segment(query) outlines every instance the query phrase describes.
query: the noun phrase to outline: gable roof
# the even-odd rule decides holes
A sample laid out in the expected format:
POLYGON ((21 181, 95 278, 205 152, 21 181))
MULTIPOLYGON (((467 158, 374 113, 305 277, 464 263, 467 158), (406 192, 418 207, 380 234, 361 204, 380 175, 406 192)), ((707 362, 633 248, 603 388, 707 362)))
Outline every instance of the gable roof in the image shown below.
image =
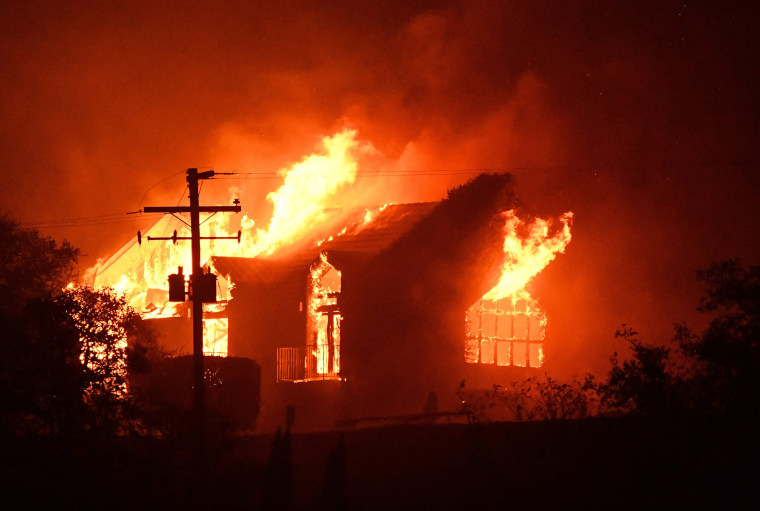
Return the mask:
POLYGON ((440 203, 412 203, 386 206, 369 221, 365 220, 365 210, 360 211, 346 221, 346 229, 341 233, 336 233, 318 245, 305 248, 284 257, 272 256, 251 258, 233 257, 211 257, 210 264, 222 275, 231 276, 234 281, 264 284, 274 283, 301 273, 306 274, 311 264, 323 251, 327 251, 328 261, 339 269, 344 267, 363 263, 390 246, 413 228, 420 220, 428 215, 440 203))
POLYGON ((389 205, 382 210, 369 223, 362 225, 354 225, 343 234, 325 242, 321 247, 331 253, 360 253, 373 255, 388 247, 414 227, 420 220, 427 216, 439 203, 413 203, 405 204, 389 205))
MULTIPOLYGON (((138 244, 136 236, 127 242, 124 246, 106 261, 95 266, 95 270, 91 276, 92 280, 91 284, 95 287, 114 287, 119 283, 123 275, 137 274, 142 275, 144 265, 146 260, 150 258, 152 253, 161 248, 158 243, 146 243, 138 244)), ((143 234, 143 238, 154 237, 165 237, 171 235, 172 231, 184 228, 177 218, 167 214, 163 216, 143 234)))

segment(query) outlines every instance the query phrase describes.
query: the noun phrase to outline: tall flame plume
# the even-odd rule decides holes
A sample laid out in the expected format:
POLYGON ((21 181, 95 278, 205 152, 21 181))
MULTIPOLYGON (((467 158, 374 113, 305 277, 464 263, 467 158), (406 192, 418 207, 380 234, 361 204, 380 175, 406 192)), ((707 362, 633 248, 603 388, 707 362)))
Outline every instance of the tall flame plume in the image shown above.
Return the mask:
POLYGON ((566 212, 560 218, 563 227, 553 236, 549 236, 552 221, 536 218, 531 224, 527 224, 518 218, 513 210, 509 210, 504 215, 506 220, 504 230, 504 247, 505 260, 502 267, 499 283, 487 293, 483 298, 491 300, 510 296, 523 289, 532 278, 543 270, 559 253, 563 253, 572 238, 571 231, 573 212, 566 212), (527 232, 527 236, 519 236, 520 231, 527 232))
MULTIPOLYGON (((370 143, 358 141, 358 131, 351 129, 345 129, 331 136, 324 137, 317 152, 304 157, 301 161, 280 170, 284 182, 277 190, 268 194, 266 199, 273 205, 273 213, 267 229, 257 228, 253 220, 246 214, 241 221, 242 240, 240 244, 224 241, 203 240, 202 247, 203 255, 249 257, 272 255, 279 249, 299 239, 324 220, 324 210, 340 190, 355 181, 358 173, 358 161, 361 156, 376 154, 376 150, 370 143)), ((163 293, 167 288, 168 274, 176 272, 178 266, 191 267, 189 247, 164 241, 135 247, 137 263, 120 268, 118 263, 102 270, 98 265, 87 272, 92 274, 95 287, 112 287, 126 296, 130 304, 146 318, 170 317, 180 315, 179 306, 169 303, 163 293)), ((204 320, 204 351, 217 353, 227 351, 220 341, 226 321, 221 319, 204 320)), ((235 230, 228 217, 221 215, 204 221, 204 235, 221 236, 233 236, 235 230)), ((177 227, 178 236, 189 236, 188 229, 181 225, 177 227)), ((219 311, 220 305, 204 305, 205 309, 219 311)), ((158 228, 170 231, 174 228, 167 221, 165 226, 158 228)), ((161 232, 158 236, 166 236, 169 232, 161 232)))
POLYGON ((501 366, 540 367, 544 364, 543 344, 547 319, 536 300, 531 296, 526 287, 532 278, 544 269, 559 253, 563 253, 571 238, 572 212, 567 212, 559 218, 562 226, 555 234, 550 235, 552 221, 537 218, 530 224, 519 219, 513 209, 504 213, 504 259, 499 283, 468 309, 465 319, 465 361, 469 363, 494 364, 501 366))

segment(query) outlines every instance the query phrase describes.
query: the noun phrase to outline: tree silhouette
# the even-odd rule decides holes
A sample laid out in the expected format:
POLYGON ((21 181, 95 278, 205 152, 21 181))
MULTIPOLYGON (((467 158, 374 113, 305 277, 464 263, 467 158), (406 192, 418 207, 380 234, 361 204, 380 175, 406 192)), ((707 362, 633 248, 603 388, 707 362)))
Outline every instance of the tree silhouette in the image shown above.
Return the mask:
POLYGON ((59 243, 52 239, 41 236, 35 229, 24 229, 6 215, 0 215, 0 284, 0 312, 10 315, 19 314, 24 307, 35 299, 41 300, 48 299, 55 295, 76 278, 75 268, 80 250, 73 247, 66 241, 59 243))
POLYGON ((129 421, 137 417, 128 383, 128 373, 143 372, 150 369, 148 358, 155 345, 155 339, 152 333, 143 323, 138 313, 128 305, 124 296, 120 296, 110 289, 95 290, 88 287, 75 287, 60 294, 54 301, 65 311, 66 327, 73 329, 77 334, 79 359, 78 367, 83 386, 82 390, 83 398, 90 412, 87 418, 88 426, 111 429, 127 427, 129 421), (132 345, 128 346, 128 337, 132 338, 132 345))
POLYGON ((616 332, 615 337, 624 339, 627 343, 632 356, 630 360, 619 362, 617 352, 612 356, 612 366, 607 381, 601 386, 602 402, 608 409, 652 415, 660 415, 671 412, 680 406, 680 401, 675 395, 678 384, 675 376, 667 369, 672 349, 664 346, 648 345, 639 340, 637 332, 623 324, 623 328, 616 332))
POLYGON ((735 259, 713 263, 710 267, 698 272, 698 279, 707 285, 707 292, 701 301, 699 309, 704 312, 716 314, 702 336, 695 335, 684 326, 678 328, 675 339, 678 344, 687 355, 695 360, 698 370, 693 377, 693 385, 699 389, 699 394, 694 399, 700 408, 727 412, 757 418, 760 414, 760 266, 742 267, 735 259))
POLYGON ((145 346, 151 345, 152 339, 136 313, 114 291, 71 286, 78 252, 65 241, 60 244, 30 229, 24 229, 4 216, 0 218, 0 230, 5 242, 0 250, 0 406, 0 427, 14 434, 65 434, 96 429, 114 432, 123 428, 128 417, 127 409, 131 402, 126 385, 126 364, 145 370, 145 346), (135 336, 135 348, 129 349, 126 344, 127 335, 135 336))
POLYGON ((697 271, 697 278, 706 284, 707 289, 698 310, 715 315, 702 335, 697 335, 684 325, 678 325, 669 345, 646 344, 639 340, 635 331, 624 326, 615 336, 628 341, 632 359, 620 363, 616 353, 612 360, 613 365, 607 379, 599 388, 604 404, 614 410, 654 415, 670 415, 678 413, 725 413, 757 419, 760 411, 760 266, 742 267, 735 259, 712 263, 710 267, 697 271))

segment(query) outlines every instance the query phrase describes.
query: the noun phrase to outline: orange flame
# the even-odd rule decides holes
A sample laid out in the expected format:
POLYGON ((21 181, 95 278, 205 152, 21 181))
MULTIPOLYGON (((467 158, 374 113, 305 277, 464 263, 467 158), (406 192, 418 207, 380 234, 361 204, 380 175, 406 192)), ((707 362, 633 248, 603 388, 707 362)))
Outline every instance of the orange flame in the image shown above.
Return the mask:
POLYGON ((341 272, 336 269, 328 262, 326 254, 322 252, 318 261, 311 266, 308 291, 307 320, 307 344, 312 350, 311 355, 316 361, 316 374, 323 376, 333 376, 340 373, 340 330, 341 316, 338 306, 337 294, 341 292, 341 272))
MULTIPOLYGON (((253 220, 245 214, 240 223, 242 242, 203 240, 202 245, 203 255, 250 257, 272 254, 278 249, 300 238, 324 220, 324 209, 337 192, 355 181, 358 170, 358 157, 377 153, 376 149, 369 143, 359 142, 357 130, 345 129, 331 136, 323 137, 319 151, 280 171, 285 180, 281 187, 266 197, 275 207, 267 230, 256 228, 253 220)), ((168 302, 168 275, 177 271, 177 267, 191 268, 190 248, 182 244, 174 245, 171 241, 155 242, 127 247, 103 266, 100 262, 88 271, 95 287, 111 287, 124 294, 131 305, 146 318, 175 317, 179 315, 177 304, 168 302)), ((227 352, 227 319, 217 316, 204 320, 204 352, 222 354, 227 352)), ((204 224, 204 235, 235 236, 228 216, 220 215, 208 219, 204 224)), ((189 236, 189 229, 167 216, 155 226, 153 236, 168 236, 175 228, 180 236, 189 236)), ((220 278, 224 299, 232 287, 232 283, 220 278)), ((223 312, 223 307, 212 306, 214 312, 223 312)))
POLYGON ((500 366, 541 367, 544 361, 543 343, 547 319, 535 299, 531 297, 526 287, 529 281, 549 264, 559 253, 563 253, 571 238, 570 226, 574 215, 569 211, 560 217, 562 228, 550 237, 551 221, 536 218, 532 224, 526 224, 517 217, 514 210, 505 212, 504 247, 505 258, 499 283, 468 309, 465 320, 465 361, 469 363, 495 364, 500 366))
POLYGON ((277 191, 269 193, 267 198, 274 206, 273 215, 267 230, 258 229, 244 246, 243 256, 251 257, 271 254, 280 247, 297 239, 300 234, 307 232, 324 219, 324 209, 329 199, 344 186, 354 182, 358 171, 358 156, 377 152, 370 143, 362 143, 357 140, 358 131, 345 129, 331 137, 326 137, 322 139, 323 152, 305 157, 302 161, 286 169, 280 170, 286 181, 277 191))
POLYGON ((504 245, 505 261, 502 267, 500 282, 485 295, 483 299, 497 299, 509 296, 525 287, 530 280, 547 266, 555 258, 558 253, 563 253, 566 247, 572 238, 570 228, 573 218, 573 212, 568 212, 559 217, 563 228, 553 236, 549 236, 551 221, 536 218, 532 224, 527 225, 516 216, 514 210, 510 210, 505 213, 506 221, 504 231, 505 236, 504 245), (521 229, 526 229, 529 234, 525 237, 520 237, 517 231, 521 229))

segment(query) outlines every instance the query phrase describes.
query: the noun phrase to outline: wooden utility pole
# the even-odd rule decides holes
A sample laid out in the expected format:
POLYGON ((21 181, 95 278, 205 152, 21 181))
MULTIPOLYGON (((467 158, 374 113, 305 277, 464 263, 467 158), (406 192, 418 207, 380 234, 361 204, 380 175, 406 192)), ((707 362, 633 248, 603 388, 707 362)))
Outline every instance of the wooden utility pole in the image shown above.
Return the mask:
POLYGON ((187 172, 187 178, 190 206, 162 207, 145 207, 144 212, 149 213, 190 213, 190 219, 191 237, 177 237, 175 232, 174 236, 169 238, 148 237, 148 241, 157 240, 191 240, 192 264, 191 285, 193 348, 193 400, 194 412, 200 433, 205 415, 205 403, 204 399, 205 387, 203 377, 204 370, 203 355, 203 295, 199 292, 203 275, 201 265, 201 252, 200 243, 201 239, 235 239, 240 240, 240 234, 236 237, 200 237, 200 213, 233 212, 241 212, 241 207, 236 199, 233 206, 199 206, 199 180, 212 178, 216 173, 212 170, 199 173, 196 168, 189 168, 187 172))

